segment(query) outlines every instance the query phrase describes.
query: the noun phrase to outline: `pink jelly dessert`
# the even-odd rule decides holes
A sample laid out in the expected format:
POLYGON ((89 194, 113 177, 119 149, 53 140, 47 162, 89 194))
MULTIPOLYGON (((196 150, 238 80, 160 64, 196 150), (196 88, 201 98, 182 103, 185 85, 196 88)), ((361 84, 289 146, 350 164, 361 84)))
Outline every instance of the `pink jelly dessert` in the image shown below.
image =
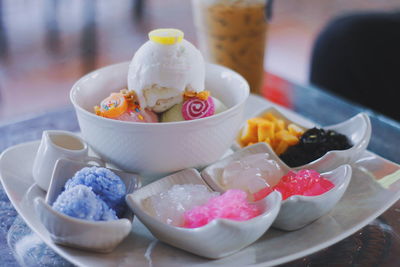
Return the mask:
POLYGON ((219 196, 209 199, 205 205, 197 206, 192 209, 185 212, 184 215, 184 223, 183 227, 190 228, 194 228, 203 226, 207 224, 211 221, 218 218, 222 218, 240 221, 248 220, 261 214, 261 210, 254 204, 249 203, 247 200, 247 194, 243 190, 231 189, 219 196))
POLYGON ((132 122, 140 122, 153 123, 157 123, 158 121, 158 117, 156 113, 147 109, 143 109, 145 110, 131 111, 126 112, 119 116, 112 119, 118 120, 132 122))
MULTIPOLYGON (((282 195, 282 201, 294 195, 313 196, 320 195, 328 191, 334 187, 334 184, 330 181, 321 176, 317 171, 304 169, 305 170, 299 170, 298 172, 290 171, 285 175, 282 178, 279 183, 272 188, 274 190, 279 191, 282 195)), ((265 188, 253 195, 255 201, 263 198, 271 192, 271 188, 265 188)))
POLYGON ((214 114, 215 110, 215 105, 213 100, 212 97, 208 97, 206 100, 202 100, 198 98, 190 98, 183 103, 182 110, 182 116, 183 116, 185 120, 192 120, 206 117, 211 116, 214 114))

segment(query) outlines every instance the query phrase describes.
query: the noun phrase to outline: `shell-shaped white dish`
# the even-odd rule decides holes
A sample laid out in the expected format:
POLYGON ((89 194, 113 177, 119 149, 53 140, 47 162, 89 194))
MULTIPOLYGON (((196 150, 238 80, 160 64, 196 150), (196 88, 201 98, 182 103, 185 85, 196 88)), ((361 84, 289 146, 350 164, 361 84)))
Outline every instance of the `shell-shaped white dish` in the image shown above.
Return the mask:
POLYGON ((216 219, 204 226, 192 229, 177 227, 161 222, 155 216, 148 197, 158 194, 167 190, 176 184, 199 184, 208 186, 201 177, 198 171, 194 169, 186 169, 163 178, 144 187, 126 196, 127 203, 139 219, 151 232, 155 237, 164 242, 203 257, 216 259, 230 255, 251 244, 263 235, 269 228, 275 219, 280 209, 281 196, 277 191, 266 198, 255 203, 263 210, 263 214, 246 221, 236 221, 225 219, 216 219))
MULTIPOLYGON (((330 171, 321 173, 322 176, 334 183, 335 187, 325 193, 318 196, 306 196, 294 195, 281 202, 281 208, 279 213, 273 224, 273 227, 283 230, 289 231, 299 229, 312 222, 331 211, 334 206, 340 201, 350 182, 352 173, 352 169, 350 165, 344 164, 330 171)), ((292 169, 282 162, 278 156, 273 151, 271 147, 264 143, 258 143, 239 150, 227 157, 209 166, 202 171, 201 175, 214 191, 224 192, 229 189, 223 186, 221 182, 224 168, 232 161, 239 160, 248 155, 260 153, 265 153, 269 154, 269 159, 275 160, 281 168, 285 174, 292 169)))
MULTIPOLYGON (((128 206, 123 218, 112 221, 91 221, 74 218, 61 213, 53 209, 52 205, 62 191, 67 180, 72 177, 78 171, 85 167, 95 166, 88 164, 67 159, 59 159, 56 163, 47 195, 45 200, 39 197, 35 198, 35 208, 40 220, 50 234, 51 239, 58 244, 81 249, 105 253, 110 252, 130 233, 132 225, 133 215, 128 206)), ((131 193, 140 186, 141 181, 138 175, 117 170, 110 169, 122 179, 126 186, 127 193, 131 193)))
MULTIPOLYGON (((344 150, 335 150, 329 151, 321 157, 313 161, 301 166, 294 167, 291 169, 313 169, 319 172, 323 172, 331 170, 343 164, 351 164, 357 160, 366 149, 370 141, 372 129, 369 116, 365 112, 361 112, 356 115, 340 123, 327 126, 315 126, 328 130, 333 130, 346 136, 352 145, 351 148, 344 150)), ((276 108, 275 107, 271 107, 264 110, 253 117, 258 117, 268 112, 270 112, 278 118, 282 119, 287 123, 293 123, 304 129, 309 129, 312 127, 308 127, 301 123, 291 120, 276 108)), ((236 150, 240 148, 239 139, 242 130, 240 130, 236 139, 234 146, 233 146, 236 150)))

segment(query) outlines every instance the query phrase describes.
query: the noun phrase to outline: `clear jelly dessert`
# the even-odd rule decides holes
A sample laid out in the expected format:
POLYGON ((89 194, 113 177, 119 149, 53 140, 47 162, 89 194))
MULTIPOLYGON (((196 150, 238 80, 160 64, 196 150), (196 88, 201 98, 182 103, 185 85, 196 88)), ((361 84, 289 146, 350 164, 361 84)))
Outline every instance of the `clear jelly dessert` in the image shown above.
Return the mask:
POLYGON ((253 200, 251 196, 265 187, 270 187, 276 184, 284 174, 282 170, 276 161, 269 159, 269 155, 265 153, 259 153, 257 154, 247 155, 239 160, 231 161, 223 170, 221 181, 221 185, 226 189, 240 189, 244 191, 248 194, 250 200, 253 200))
POLYGON ((214 115, 226 110, 226 106, 216 98, 211 96, 209 91, 204 90, 205 76, 205 67, 204 60, 200 52, 190 43, 184 39, 183 32, 177 29, 158 29, 149 32, 149 40, 137 50, 130 64, 128 74, 128 89, 124 89, 119 92, 115 92, 101 102, 99 106, 95 106, 95 113, 100 116, 117 120, 135 122, 168 122, 198 119, 214 115))
POLYGON ((75 175, 66 182, 64 187, 64 191, 60 194, 52 205, 55 210, 65 214, 76 218, 96 221, 113 220, 117 220, 125 210, 126 206, 124 198, 126 194, 126 187, 120 177, 110 170, 106 168, 93 166, 94 167, 86 167, 75 173, 75 175))
POLYGON ((150 196, 151 206, 153 207, 156 218, 161 221, 168 224, 176 226, 181 226, 184 224, 183 217, 184 212, 189 210, 196 206, 202 205, 206 203, 211 198, 219 195, 219 192, 210 192, 206 186, 202 185, 186 184, 181 185, 174 185, 168 190, 156 195, 150 196))

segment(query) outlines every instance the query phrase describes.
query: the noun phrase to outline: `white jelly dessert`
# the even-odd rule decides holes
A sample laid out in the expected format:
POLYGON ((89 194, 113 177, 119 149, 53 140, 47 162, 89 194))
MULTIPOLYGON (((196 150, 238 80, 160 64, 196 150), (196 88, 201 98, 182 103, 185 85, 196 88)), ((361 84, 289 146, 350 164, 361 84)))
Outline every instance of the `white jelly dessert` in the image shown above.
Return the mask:
POLYGON ((221 182, 225 189, 240 189, 246 192, 250 197, 255 193, 266 187, 271 187, 278 183, 281 178, 284 174, 282 169, 279 166, 276 161, 269 159, 269 155, 265 153, 260 153, 258 154, 249 155, 238 160, 230 162, 224 169, 223 172, 221 182))
POLYGON ((168 190, 152 196, 150 197, 151 205, 154 209, 155 217, 159 220, 165 223, 176 226, 182 226, 184 222, 183 219, 184 219, 183 215, 185 211, 191 210, 193 207, 202 205, 208 202, 211 198, 219 195, 219 192, 210 192, 206 186, 202 185, 186 184, 181 185, 175 185, 168 190))

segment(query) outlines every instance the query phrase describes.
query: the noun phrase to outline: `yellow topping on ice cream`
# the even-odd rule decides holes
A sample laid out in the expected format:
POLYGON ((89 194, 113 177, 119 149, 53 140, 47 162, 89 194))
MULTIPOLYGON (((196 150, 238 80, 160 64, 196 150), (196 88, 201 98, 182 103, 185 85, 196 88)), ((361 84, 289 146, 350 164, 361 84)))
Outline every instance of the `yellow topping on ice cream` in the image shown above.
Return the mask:
POLYGON ((169 28, 160 28, 162 29, 157 29, 150 32, 149 34, 149 38, 150 40, 159 44, 166 45, 172 45, 178 43, 182 41, 184 37, 184 33, 181 31, 177 29, 169 28))

